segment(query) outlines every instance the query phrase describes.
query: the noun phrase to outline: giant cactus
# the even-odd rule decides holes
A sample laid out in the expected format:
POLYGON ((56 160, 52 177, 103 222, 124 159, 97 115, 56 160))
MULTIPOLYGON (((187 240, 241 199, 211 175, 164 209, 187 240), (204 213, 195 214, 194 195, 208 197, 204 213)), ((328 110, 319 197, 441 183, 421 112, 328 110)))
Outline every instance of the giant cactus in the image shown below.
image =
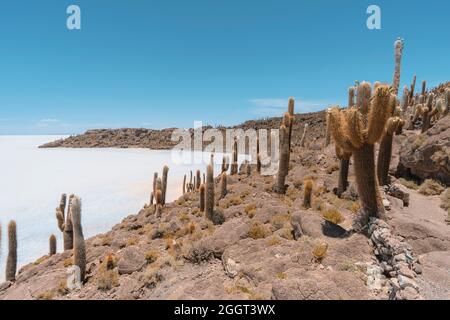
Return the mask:
POLYGON ((66 207, 66 196, 64 193, 61 197, 60 205, 56 210, 56 216, 58 224, 59 229, 63 232, 63 244, 64 250, 71 250, 73 247, 73 233, 72 220, 70 215, 71 213, 71 203, 74 195, 70 195, 67 206, 67 212, 65 215, 66 207))
POLYGON ((347 152, 351 152, 353 156, 353 162, 357 185, 358 192, 362 205, 362 213, 360 222, 363 226, 368 223, 369 217, 384 217, 384 209, 380 196, 378 183, 375 170, 374 145, 381 137, 384 131, 385 125, 392 112, 393 104, 395 101, 395 96, 391 95, 389 85, 377 84, 373 97, 371 97, 371 87, 369 83, 363 82, 358 85, 356 107, 343 110, 335 107, 330 111, 330 126, 333 138, 342 150, 347 152))
POLYGON ((280 143, 279 148, 279 164, 277 176, 277 181, 275 186, 274 191, 281 194, 284 194, 286 190, 285 180, 288 173, 290 148, 289 145, 289 129, 283 123, 280 127, 279 134, 280 143))
POLYGON ((86 270, 86 250, 84 237, 82 228, 81 219, 81 199, 76 196, 72 198, 71 215, 73 227, 73 257, 74 265, 79 267, 80 273, 80 281, 83 282, 85 278, 86 270))
POLYGON ((17 260, 17 237, 16 222, 13 220, 8 223, 8 253, 6 265, 6 281, 14 282, 16 278, 17 260))

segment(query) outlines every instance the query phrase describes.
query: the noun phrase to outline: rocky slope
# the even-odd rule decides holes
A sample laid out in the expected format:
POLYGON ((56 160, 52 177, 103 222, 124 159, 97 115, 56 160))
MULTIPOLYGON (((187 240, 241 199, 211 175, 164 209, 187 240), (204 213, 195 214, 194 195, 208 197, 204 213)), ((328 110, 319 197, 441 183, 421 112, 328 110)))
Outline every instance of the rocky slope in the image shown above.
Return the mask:
MULTIPOLYGON (((366 234, 352 233, 351 229, 359 208, 351 165, 349 174, 350 188, 340 199, 333 192, 338 180, 338 164, 333 143, 324 149, 325 122, 324 112, 296 116, 287 191, 285 196, 273 192, 274 177, 259 175, 253 167, 253 172, 230 176, 228 180, 228 193, 222 200, 216 191, 216 209, 222 213, 225 220, 223 224, 213 225, 198 209, 199 191, 187 193, 174 202, 165 205, 161 218, 155 216, 153 206, 145 206, 138 214, 127 217, 110 231, 87 240, 87 278, 81 290, 68 290, 66 269, 72 264, 72 252, 68 251, 51 256, 45 256, 19 270, 16 283, 4 283, 0 285, 0 299, 422 299, 450 299, 450 227, 445 223, 446 211, 440 207, 441 201, 438 195, 426 196, 413 189, 409 189, 393 177, 392 187, 381 190, 387 210, 387 222, 374 221, 366 234), (303 208, 304 184, 306 178, 314 180, 312 207, 308 209, 303 208), (310 124, 306 146, 302 147, 298 144, 305 121, 310 124), (339 224, 331 223, 323 217, 340 217, 339 224)), ((414 131, 406 131, 394 139, 392 174, 396 170, 402 145, 414 131)), ((280 124, 280 117, 263 121, 252 121, 242 124, 242 128, 258 127, 275 128, 280 124)), ((80 140, 88 146, 86 135, 80 140)), ((70 146, 71 140, 61 143, 70 146)))

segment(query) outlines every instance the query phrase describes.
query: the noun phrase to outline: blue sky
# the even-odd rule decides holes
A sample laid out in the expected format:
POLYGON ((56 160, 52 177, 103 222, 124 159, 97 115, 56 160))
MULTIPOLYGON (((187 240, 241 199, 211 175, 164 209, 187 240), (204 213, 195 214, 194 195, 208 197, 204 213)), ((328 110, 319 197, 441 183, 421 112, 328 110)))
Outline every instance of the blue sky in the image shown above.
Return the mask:
POLYGON ((405 39, 401 82, 408 85, 415 72, 419 81, 426 78, 431 86, 450 79, 450 49, 448 17, 450 2, 441 0, 409 1, 321 0, 309 1, 291 0, 214 0, 132 0, 59 0, 47 1, 5 0, 0 3, 0 134, 71 134, 98 127, 138 127, 159 128, 176 126, 190 127, 195 119, 211 124, 234 124, 245 120, 281 114, 285 110, 287 98, 293 96, 297 98, 296 112, 319 110, 331 104, 345 104, 347 88, 356 80, 391 81, 393 70, 393 43, 398 36, 405 39), (366 26, 366 9, 371 3, 381 6, 382 30, 369 30, 366 26), (72 4, 79 5, 82 13, 82 30, 66 29, 66 8, 72 4))

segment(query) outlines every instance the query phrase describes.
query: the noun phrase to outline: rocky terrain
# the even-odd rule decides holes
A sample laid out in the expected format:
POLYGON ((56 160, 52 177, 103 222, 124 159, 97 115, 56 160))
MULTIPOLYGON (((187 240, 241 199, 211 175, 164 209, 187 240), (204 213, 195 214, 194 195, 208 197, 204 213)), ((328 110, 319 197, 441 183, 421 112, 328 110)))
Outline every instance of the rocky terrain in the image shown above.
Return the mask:
MULTIPOLYGON (((45 256, 19 270, 15 282, 0 283, 0 299, 338 299, 450 299, 450 227, 446 222, 450 205, 447 198, 449 149, 445 146, 450 135, 450 116, 441 117, 426 133, 413 128, 394 137, 390 167, 390 184, 380 189, 386 213, 385 221, 372 218, 365 232, 355 232, 353 226, 360 209, 352 162, 350 160, 349 187, 339 198, 336 194, 339 168, 334 142, 325 147, 326 121, 324 112, 295 115, 286 192, 282 194, 274 192, 274 175, 261 175, 253 165, 250 173, 244 168, 237 174, 228 176, 226 197, 220 198, 219 172, 215 172, 216 180, 215 207, 223 219, 222 223, 213 224, 199 208, 199 190, 187 192, 176 201, 163 206, 161 218, 155 215, 155 206, 148 204, 138 214, 127 217, 108 232, 86 240, 87 265, 85 282, 79 290, 70 290, 67 281, 67 268, 74 263, 72 250, 45 256), (313 180, 311 207, 304 205, 307 180, 313 180), (305 122, 309 124, 305 146, 300 143, 305 122)), ((170 130, 121 129, 117 130, 92 130, 82 135, 51 143, 43 147, 146 147, 157 149, 170 147, 170 130)), ((245 122, 240 128, 279 128, 281 118, 245 122)))

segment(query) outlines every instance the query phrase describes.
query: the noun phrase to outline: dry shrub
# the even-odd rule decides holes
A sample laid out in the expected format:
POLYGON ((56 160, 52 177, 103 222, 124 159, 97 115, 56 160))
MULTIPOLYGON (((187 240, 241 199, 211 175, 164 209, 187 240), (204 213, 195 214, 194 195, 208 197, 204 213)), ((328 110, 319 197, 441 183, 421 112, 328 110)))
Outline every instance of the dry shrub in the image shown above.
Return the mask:
POLYGON ((234 206, 239 205, 243 203, 243 201, 241 197, 234 197, 230 199, 228 207, 229 206, 234 206))
POLYGON ((275 230, 278 230, 284 227, 285 227, 286 224, 290 222, 290 215, 288 214, 277 214, 270 219, 270 223, 271 223, 275 230))
POLYGON ((55 292, 51 291, 46 291, 44 292, 39 294, 37 297, 38 300, 53 300, 55 296, 55 292))
POLYGON ((418 190, 418 192, 424 195, 438 195, 442 193, 445 189, 440 183, 436 181, 431 179, 426 179, 420 186, 418 190))
POLYGON ((137 244, 138 242, 138 238, 134 236, 132 237, 130 237, 127 241, 127 246, 132 246, 137 244))
POLYGON ((277 236, 274 236, 270 237, 267 241, 267 245, 270 246, 274 246, 280 244, 281 241, 280 240, 277 236))
POLYGON ((60 281, 58 285, 57 292, 61 295, 65 295, 69 293, 70 291, 67 286, 67 281, 68 280, 64 279, 60 281))
POLYGON ((253 239, 261 239, 267 237, 270 233, 265 226, 266 225, 263 225, 259 222, 253 222, 250 227, 248 231, 248 237, 252 238, 253 239))
POLYGON ((288 277, 287 276, 284 272, 280 272, 278 273, 277 274, 277 278, 279 279, 284 280, 288 277))
POLYGON ((251 203, 251 204, 246 205, 245 209, 244 209, 246 214, 251 218, 253 218, 256 210, 256 205, 255 203, 251 203))
POLYGON ((118 286, 119 284, 119 276, 116 268, 117 262, 113 254, 108 254, 100 265, 97 276, 97 288, 100 290, 106 291, 118 286))
POLYGON ((353 202, 350 207, 350 210, 351 212, 356 214, 360 210, 361 206, 358 202, 353 202))
POLYGON ((449 210, 450 208, 450 188, 447 188, 441 195, 440 200, 441 198, 441 203, 440 207, 446 210, 449 210))
POLYGON ((323 215, 324 219, 334 224, 339 224, 343 222, 345 220, 342 214, 335 208, 331 208, 327 210, 323 213, 323 215))
POLYGON ((315 245, 312 251, 313 256, 316 261, 320 262, 326 255, 328 247, 328 245, 325 241, 321 240, 319 240, 315 245))
POLYGON ((334 163, 329 166, 328 167, 326 170, 327 174, 331 174, 336 171, 339 170, 339 165, 338 163, 334 163))
POLYGON ((144 273, 144 280, 143 278, 146 287, 152 289, 156 287, 158 283, 163 282, 164 278, 160 269, 159 270, 160 266, 154 265, 148 266, 144 273))
POLYGON ((213 258, 214 254, 211 248, 209 247, 207 242, 203 241, 198 241, 189 245, 186 249, 183 255, 184 258, 188 261, 195 264, 198 264, 202 262, 207 261, 213 258))
POLYGON ((396 181, 397 182, 401 184, 410 189, 417 190, 419 189, 419 187, 415 182, 411 180, 407 180, 403 178, 401 178, 396 181))
POLYGON ((159 255, 157 251, 155 250, 150 250, 146 252, 145 256, 145 260, 146 260, 148 264, 151 264, 158 260, 159 255))
POLYGON ((63 261, 63 265, 66 269, 67 268, 73 265, 73 258, 71 257, 66 259, 63 261))

